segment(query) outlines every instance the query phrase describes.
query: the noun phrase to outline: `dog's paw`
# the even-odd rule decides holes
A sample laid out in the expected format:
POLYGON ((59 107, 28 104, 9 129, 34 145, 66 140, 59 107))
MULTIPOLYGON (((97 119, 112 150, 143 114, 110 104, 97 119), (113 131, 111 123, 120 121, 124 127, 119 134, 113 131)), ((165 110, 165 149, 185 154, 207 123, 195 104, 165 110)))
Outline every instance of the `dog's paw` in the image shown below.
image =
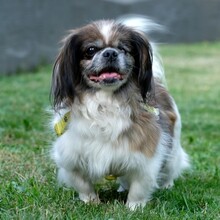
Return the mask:
POLYGON ((173 187, 174 183, 174 181, 172 180, 170 181, 168 181, 162 184, 161 188, 165 189, 169 189, 173 187))
POLYGON ((95 193, 87 194, 80 193, 79 196, 80 200, 84 202, 85 203, 91 203, 98 204, 100 203, 100 199, 99 198, 95 193))
POLYGON ((130 210, 131 211, 135 211, 139 209, 141 209, 142 210, 145 206, 147 202, 148 201, 144 200, 142 201, 138 201, 134 202, 128 201, 126 203, 126 208, 127 206, 130 210))

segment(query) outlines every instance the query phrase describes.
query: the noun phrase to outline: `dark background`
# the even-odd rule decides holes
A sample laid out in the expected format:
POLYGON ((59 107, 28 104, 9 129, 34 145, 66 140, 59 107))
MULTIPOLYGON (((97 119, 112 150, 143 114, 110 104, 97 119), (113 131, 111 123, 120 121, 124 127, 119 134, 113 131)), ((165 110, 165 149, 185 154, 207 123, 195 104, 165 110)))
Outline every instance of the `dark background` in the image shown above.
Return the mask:
POLYGON ((151 17, 154 21, 165 26, 167 31, 154 36, 157 41, 164 43, 185 43, 220 40, 220 0, 141 0, 137 1, 133 0, 80 0, 76 1, 72 0, 15 0, 11 1, 5 0, 0 0, 0 74, 8 74, 16 72, 18 70, 25 70, 33 68, 38 65, 44 63, 52 63, 58 51, 60 39, 64 36, 67 30, 73 28, 80 26, 94 20, 106 18, 115 18, 127 14, 139 14, 151 17))

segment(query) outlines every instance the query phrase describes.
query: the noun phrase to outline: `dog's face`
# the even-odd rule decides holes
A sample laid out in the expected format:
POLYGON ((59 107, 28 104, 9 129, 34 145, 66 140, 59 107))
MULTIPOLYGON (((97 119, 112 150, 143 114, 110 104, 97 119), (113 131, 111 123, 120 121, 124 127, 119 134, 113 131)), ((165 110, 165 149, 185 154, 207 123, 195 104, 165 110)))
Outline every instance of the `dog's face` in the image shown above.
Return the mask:
POLYGON ((151 49, 145 35, 119 23, 112 21, 98 21, 90 24, 79 29, 73 30, 64 40, 64 45, 56 61, 54 68, 52 88, 52 94, 54 97, 54 104, 55 106, 67 101, 72 102, 78 91, 82 92, 90 89, 95 90, 106 90, 114 92, 121 91, 123 87, 132 83, 139 89, 139 90, 144 100, 148 91, 149 93, 152 74, 152 60, 151 49))
POLYGON ((82 75, 86 82, 89 86, 106 90, 115 90, 127 82, 132 72, 134 66, 134 62, 135 62, 134 58, 131 54, 131 46, 127 44, 123 39, 121 35, 118 40, 114 42, 108 42, 105 38, 100 36, 100 39, 94 39, 94 41, 83 42, 82 47, 82 53, 83 55, 80 64, 82 75))

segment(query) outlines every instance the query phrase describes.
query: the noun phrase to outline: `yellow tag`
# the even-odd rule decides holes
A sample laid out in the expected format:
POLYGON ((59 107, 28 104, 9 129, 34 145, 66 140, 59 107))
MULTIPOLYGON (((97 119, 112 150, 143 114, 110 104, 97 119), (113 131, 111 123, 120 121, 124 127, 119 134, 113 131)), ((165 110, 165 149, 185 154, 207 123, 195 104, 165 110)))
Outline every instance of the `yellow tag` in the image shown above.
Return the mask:
POLYGON ((111 181, 112 180, 116 180, 117 178, 117 177, 113 175, 109 175, 104 177, 106 178, 104 179, 111 181))
POLYGON ((60 136, 63 134, 69 121, 70 117, 70 112, 67 112, 59 122, 55 124, 54 129, 57 135, 60 136))
POLYGON ((147 111, 154 114, 154 115, 159 116, 159 109, 157 108, 155 108, 146 104, 143 104, 143 108, 147 111))

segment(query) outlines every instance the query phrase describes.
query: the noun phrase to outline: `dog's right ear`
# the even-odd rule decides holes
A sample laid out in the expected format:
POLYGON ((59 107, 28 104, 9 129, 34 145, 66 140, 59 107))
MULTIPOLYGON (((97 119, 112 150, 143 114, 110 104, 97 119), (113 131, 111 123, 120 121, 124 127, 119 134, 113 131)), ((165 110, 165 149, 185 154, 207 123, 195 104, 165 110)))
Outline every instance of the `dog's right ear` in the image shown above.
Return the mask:
POLYGON ((72 31, 63 41, 63 46, 55 62, 53 69, 52 79, 51 92, 51 98, 55 109, 71 104, 74 100, 75 94, 75 90, 76 84, 80 82, 80 77, 81 77, 79 69, 79 64, 80 60, 79 56, 80 50, 80 42, 79 37, 76 31, 72 31))

